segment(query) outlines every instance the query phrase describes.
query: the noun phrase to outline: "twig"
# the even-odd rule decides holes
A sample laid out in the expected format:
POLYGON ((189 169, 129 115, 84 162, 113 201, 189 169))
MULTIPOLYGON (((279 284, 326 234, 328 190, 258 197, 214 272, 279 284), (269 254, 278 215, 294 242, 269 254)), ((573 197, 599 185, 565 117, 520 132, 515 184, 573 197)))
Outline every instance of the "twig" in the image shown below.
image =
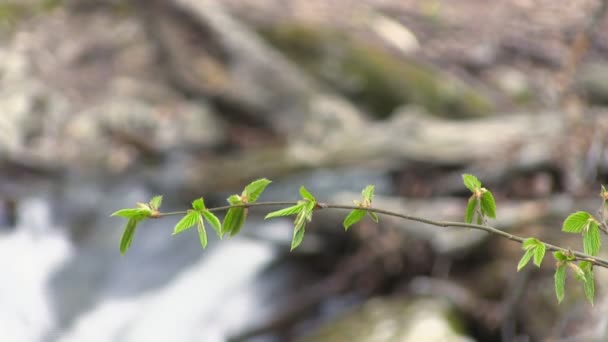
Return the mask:
MULTIPOLYGON (((318 202, 317 209, 330 209, 351 210, 362 209, 379 214, 400 218, 405 220, 419 222, 434 226, 446 228, 467 228, 481 230, 499 236, 503 238, 522 243, 526 240, 526 238, 511 234, 497 228, 487 225, 472 224, 461 222, 435 220, 414 216, 377 208, 362 208, 358 206, 350 205, 342 205, 323 203, 318 202)), ((587 261, 593 264, 601 267, 608 268, 608 260, 601 258, 592 256, 579 251, 575 251, 545 242, 544 243, 548 251, 560 251, 574 256, 576 260, 587 261)), ((247 204, 231 205, 209 208, 207 209, 213 212, 220 211, 224 211, 234 207, 243 207, 247 208, 252 207, 279 206, 290 206, 298 204, 298 202, 292 201, 274 201, 270 202, 260 202, 247 204)), ((183 215, 188 211, 176 211, 174 212, 159 213, 155 218, 168 216, 183 215)))

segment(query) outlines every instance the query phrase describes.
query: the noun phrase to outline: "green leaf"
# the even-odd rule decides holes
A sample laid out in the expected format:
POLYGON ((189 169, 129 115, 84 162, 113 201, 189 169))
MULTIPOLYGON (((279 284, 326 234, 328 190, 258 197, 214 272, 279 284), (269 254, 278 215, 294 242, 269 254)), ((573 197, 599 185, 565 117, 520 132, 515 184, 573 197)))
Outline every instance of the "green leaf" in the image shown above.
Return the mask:
POLYGON ((562 231, 572 233, 578 233, 582 232, 583 228, 588 224, 589 220, 592 216, 588 212, 582 211, 578 211, 568 216, 563 223, 562 231))
POLYGON ((526 250, 536 247, 540 242, 538 239, 534 238, 528 238, 522 243, 522 247, 525 251, 526 250))
POLYGON ((481 187, 481 182, 474 176, 470 174, 463 174, 462 176, 464 185, 472 192, 476 192, 475 191, 480 189, 481 187))
POLYGON ((233 236, 240 232, 245 222, 247 216, 247 212, 246 208, 237 207, 235 208, 230 208, 227 213, 224 219, 222 227, 222 236, 227 233, 233 236))
POLYGON ((483 225, 484 223, 484 219, 483 215, 478 215, 476 222, 477 225, 483 225))
POLYGON ((133 218, 140 220, 148 217, 152 214, 151 213, 150 209, 146 208, 124 208, 126 209, 121 209, 111 214, 111 216, 118 216, 123 217, 128 219, 133 218))
POLYGON ((361 209, 355 209, 350 212, 345 219, 343 223, 343 225, 346 232, 349 228, 349 227, 358 222, 365 216, 366 212, 365 210, 361 209))
POLYGON ((371 205, 374 194, 374 185, 368 185, 363 189, 362 193, 362 197, 365 202, 366 200, 369 205, 370 203, 371 205))
POLYGON ((292 215, 297 214, 305 208, 306 204, 306 202, 299 202, 299 203, 293 206, 282 209, 269 213, 265 216, 265 219, 273 218, 275 217, 288 216, 292 215))
POLYGON ((192 208, 198 211, 201 211, 205 209, 205 205, 203 197, 200 197, 192 202, 192 208))
POLYGON ((599 229, 598 224, 594 221, 590 221, 587 229, 583 233, 583 242, 584 252, 592 256, 597 256, 599 252, 601 244, 599 229))
POLYGON ((554 257, 557 261, 567 261, 568 258, 567 257, 562 251, 557 251, 553 253, 554 257))
POLYGON ((584 273, 585 280, 583 285, 584 289, 585 296, 592 306, 594 303, 594 296, 595 292, 594 279, 593 266, 589 261, 584 261, 579 264, 584 273))
POLYGON ((307 218, 306 212, 304 210, 300 212, 299 212, 294 221, 294 229, 296 232, 301 229, 304 229, 306 224, 307 218))
POLYGON ((222 238, 222 230, 221 223, 217 216, 215 215, 211 212, 207 210, 203 210, 202 214, 207 222, 209 222, 216 232, 220 239, 222 238))
POLYGON ((577 280, 585 282, 586 281, 584 272, 578 265, 573 262, 568 262, 568 267, 570 267, 574 273, 575 277, 577 280))
POLYGON ((200 216, 200 213, 196 211, 190 210, 189 210, 187 214, 175 225, 173 235, 179 234, 180 233, 190 228, 196 224, 200 216))
POLYGON ((305 199, 314 202, 316 202, 316 200, 314 196, 303 186, 301 186, 299 191, 301 196, 305 199))
POLYGON ((155 210, 159 209, 162 203, 163 196, 159 195, 157 195, 152 198, 149 203, 151 208, 155 210))
POLYGON ((301 243, 303 239, 305 233, 305 229, 306 228, 302 227, 299 229, 294 229, 294 233, 292 239, 290 251, 292 251, 298 247, 301 243))
POLYGON ((310 202, 306 203, 305 207, 303 211, 307 221, 310 222, 312 219, 312 214, 316 206, 316 202, 312 201, 308 201, 310 202))
POLYGON ((207 245, 207 237, 206 230, 205 230, 203 218, 199 215, 198 214, 197 221, 197 229, 199 237, 200 242, 203 249, 205 249, 207 245))
POLYGON ((528 264, 534 253, 534 250, 532 249, 527 249, 524 254, 520 260, 517 267, 517 271, 519 271, 528 264))
POLYGON ((558 304, 562 302, 564 298, 565 287, 566 269, 566 264, 562 264, 557 267, 554 275, 555 289, 556 296, 558 300, 558 304))
POLYGON ((375 212, 371 211, 366 212, 368 213, 372 220, 376 223, 380 222, 379 221, 378 215, 375 212))
POLYGON ((238 205, 243 204, 243 202, 240 196, 235 194, 233 195, 231 195, 227 200, 230 205, 238 205))
POLYGON ((465 213, 465 222, 468 223, 472 223, 477 205, 477 199, 474 195, 469 198, 465 213))
POLYGON ((254 203, 259 197, 265 189, 271 182, 271 181, 265 178, 264 178, 253 181, 244 188, 243 195, 246 198, 248 203, 254 203))
POLYGON ((487 190, 482 194, 481 199, 481 208, 483 213, 487 216, 491 218, 496 218, 496 206, 494 198, 492 194, 489 190, 487 190))
POLYGON ((539 242, 533 250, 534 250, 534 264, 538 267, 540 267, 545 255, 546 250, 546 246, 543 242, 539 242))
POLYGON ((130 246, 136 229, 136 227, 139 221, 138 220, 134 218, 130 218, 127 223, 123 232, 120 243, 120 252, 122 256, 126 253, 130 246))

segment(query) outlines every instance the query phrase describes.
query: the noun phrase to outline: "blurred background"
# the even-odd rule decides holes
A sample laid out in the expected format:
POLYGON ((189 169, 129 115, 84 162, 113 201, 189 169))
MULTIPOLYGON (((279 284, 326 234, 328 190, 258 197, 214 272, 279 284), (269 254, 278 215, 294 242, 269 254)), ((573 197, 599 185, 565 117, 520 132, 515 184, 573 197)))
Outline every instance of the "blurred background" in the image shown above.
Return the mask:
POLYGON ((596 270, 596 306, 587 305, 580 283, 568 277, 566 300, 558 306, 553 289, 554 264, 549 255, 540 269, 530 266, 516 273, 521 245, 476 231, 439 228, 381 217, 379 226, 366 219, 345 234, 340 223, 347 212, 318 211, 300 248, 290 254, 291 219, 262 220, 268 209, 254 208, 241 235, 221 242, 213 236, 203 252, 194 231, 171 237, 175 217, 145 222, 137 231, 131 249, 122 257, 118 248, 124 221, 109 214, 160 193, 165 195, 163 210, 184 210, 192 199, 204 194, 208 206, 225 205, 225 198, 260 176, 274 180, 261 200, 295 200, 302 184, 324 202, 351 204, 366 184, 376 184, 375 206, 430 218, 462 221, 468 192, 461 183, 461 173, 474 173, 496 195, 499 217, 489 223, 507 231, 581 250, 581 237, 560 232, 562 219, 575 210, 597 211, 599 186, 608 179, 608 23, 605 0, 421 1, 353 0, 0 0, 0 340, 5 341, 463 341, 608 341, 608 272, 596 270))

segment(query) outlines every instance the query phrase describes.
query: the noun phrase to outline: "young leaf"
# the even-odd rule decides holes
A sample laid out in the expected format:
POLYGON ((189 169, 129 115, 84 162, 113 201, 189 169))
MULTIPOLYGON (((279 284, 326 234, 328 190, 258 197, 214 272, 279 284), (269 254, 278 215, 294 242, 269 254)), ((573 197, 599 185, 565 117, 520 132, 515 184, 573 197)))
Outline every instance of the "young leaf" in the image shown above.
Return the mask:
POLYGON ((227 233, 231 236, 235 235, 240 231, 244 224, 247 216, 247 212, 246 208, 238 207, 234 208, 230 208, 227 213, 224 219, 222 227, 222 236, 227 233))
POLYGON ((527 249, 524 254, 520 260, 517 267, 517 271, 519 271, 528 264, 534 253, 534 249, 527 249))
POLYGON ((316 202, 312 201, 308 201, 310 202, 307 202, 303 211, 307 221, 310 222, 312 219, 312 214, 316 206, 316 202))
POLYGON ((352 225, 360 221, 365 215, 366 211, 362 209, 355 209, 350 212, 345 219, 343 223, 343 224, 345 231, 347 231, 351 225, 352 225))
POLYGON ((557 251, 553 253, 554 257, 557 261, 567 261, 568 258, 567 257, 562 251, 557 251))
POLYGON ((296 214, 303 210, 305 208, 306 204, 305 202, 299 202, 299 203, 293 206, 278 210, 270 213, 265 216, 265 219, 284 216, 288 216, 296 214))
POLYGON ((572 233, 580 233, 587 224, 591 216, 588 212, 582 211, 578 211, 568 216, 563 223, 562 231, 572 233))
POLYGON ((121 209, 111 214, 111 216, 118 216, 130 219, 132 218, 140 220, 150 216, 151 214, 151 210, 147 208, 124 208, 126 209, 121 209))
POLYGON ((474 195, 469 198, 469 200, 466 208, 465 217, 465 222, 468 223, 472 223, 477 205, 477 199, 474 195))
POLYGON ((222 230, 221 223, 217 216, 215 215, 211 212, 207 210, 203 210, 202 214, 207 222, 209 222, 216 232, 220 239, 222 238, 222 230))
POLYGON ((365 187, 362 192, 362 197, 365 203, 366 202, 371 205, 374 194, 374 185, 369 185, 365 187))
POLYGON ((265 189, 271 182, 271 181, 265 178, 264 178, 253 181, 244 188, 243 195, 246 198, 248 203, 254 203, 265 189))
POLYGON ((197 229, 199 237, 200 242, 203 249, 205 249, 207 245, 207 237, 203 219, 200 214, 197 217, 197 229))
POLYGON ((134 218, 130 218, 127 223, 121 238, 120 245, 120 251, 121 255, 124 255, 129 248, 131 244, 135 231, 137 225, 139 221, 138 220, 134 218))
POLYGON ((574 273, 575 277, 577 280, 585 282, 586 281, 584 272, 578 265, 573 262, 568 262, 567 265, 571 268, 574 273))
POLYGON ((585 295, 587 299, 592 306, 594 303, 594 295, 595 291, 594 280, 593 266, 589 261, 584 261, 579 264, 584 273, 585 280, 583 286, 585 295))
POLYGON ((463 174, 462 176, 464 185, 472 192, 474 192, 479 189, 481 188, 481 182, 474 176, 470 174, 463 174))
POLYGON ((522 243, 522 247, 525 251, 526 250, 536 247, 540 242, 538 239, 534 238, 528 238, 522 243))
POLYGON ((303 186, 301 186, 299 191, 301 196, 305 199, 314 202, 316 202, 316 200, 314 196, 303 186))
POLYGON ((159 195, 158 196, 154 196, 150 201, 149 203, 151 208, 155 210, 159 209, 162 203, 162 200, 163 196, 159 195))
POLYGON ((378 215, 375 212, 371 211, 367 211, 367 212, 371 218, 375 223, 378 223, 379 221, 378 215))
POLYGON ((198 219, 199 219, 200 213, 196 211, 191 210, 175 225, 173 235, 179 234, 180 233, 190 228, 196 224, 198 219))
POLYGON ((543 242, 539 242, 533 250, 534 250, 534 264, 538 267, 540 267, 546 252, 546 246, 543 242))
POLYGON ((558 300, 558 304, 562 302, 564 298, 565 287, 566 269, 566 264, 564 263, 565 264, 561 264, 557 267, 554 275, 555 289, 556 296, 558 300))
POLYGON ((301 243, 303 239, 305 231, 305 229, 306 228, 302 227, 299 229, 295 229, 294 232, 292 239, 290 251, 292 251, 298 247, 301 243))
POLYGON ((490 191, 486 191, 482 194, 481 199, 481 208, 483 213, 487 216, 491 218, 496 218, 496 206, 494 198, 491 192, 490 191))
POLYGON ((240 196, 235 194, 233 195, 231 195, 227 200, 230 205, 238 205, 243 204, 243 202, 240 196))
POLYGON ((300 230, 305 228, 306 223, 307 219, 306 211, 304 210, 300 212, 299 212, 294 221, 294 231, 296 232, 300 230))
POLYGON ((192 202, 192 208, 198 211, 201 211, 205 209, 205 205, 203 197, 200 197, 192 202))
POLYGON ((599 228, 596 222, 592 221, 588 223, 589 225, 587 230, 583 232, 583 245, 585 253, 593 256, 597 256, 599 252, 601 243, 600 239, 599 228))

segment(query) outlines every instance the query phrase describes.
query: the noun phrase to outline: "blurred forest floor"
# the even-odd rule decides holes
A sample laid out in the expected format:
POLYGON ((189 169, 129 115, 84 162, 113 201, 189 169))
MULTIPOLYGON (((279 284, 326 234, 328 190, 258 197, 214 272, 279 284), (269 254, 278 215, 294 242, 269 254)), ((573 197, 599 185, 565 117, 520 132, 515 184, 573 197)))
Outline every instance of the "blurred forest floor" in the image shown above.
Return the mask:
MULTIPOLYGON (((344 183, 362 179, 346 171, 361 169, 385 181, 378 204, 423 216, 462 219, 466 195, 459 175, 465 171, 477 174, 496 195, 499 205, 496 226, 573 245, 578 241, 559 235, 560 218, 575 210, 593 208, 600 184, 608 178, 608 53, 606 1, 403 1, 237 0, 35 1, 0 2, 0 131, 0 169, 12 181, 0 183, 3 191, 15 197, 14 183, 30 176, 57 179, 83 173, 109 178, 133 174, 146 180, 154 190, 187 200, 194 194, 211 193, 211 203, 256 177, 280 179, 312 170, 333 170, 344 183)), ((539 340, 549 336, 576 336, 584 328, 602 326, 607 304, 599 304, 593 309, 581 306, 581 296, 566 304, 582 315, 573 317, 556 305, 552 290, 552 265, 513 276, 521 246, 471 232, 431 231, 424 226, 387 220, 385 226, 362 225, 354 238, 330 252, 316 246, 299 255, 327 276, 295 300, 287 302, 287 309, 266 325, 248 332, 252 336, 273 329, 288 330, 320 303, 349 292, 371 297, 377 295, 448 296, 477 338, 489 340, 525 335, 539 340), (542 315, 529 311, 530 304, 542 308, 542 315), (594 317, 581 323, 584 314, 594 317)), ((313 230, 334 238, 340 217, 325 212, 313 230)), ((338 195, 335 186, 325 184, 316 189, 331 199, 347 203, 352 196, 338 195)), ((598 303, 608 303, 600 285, 598 303)))

